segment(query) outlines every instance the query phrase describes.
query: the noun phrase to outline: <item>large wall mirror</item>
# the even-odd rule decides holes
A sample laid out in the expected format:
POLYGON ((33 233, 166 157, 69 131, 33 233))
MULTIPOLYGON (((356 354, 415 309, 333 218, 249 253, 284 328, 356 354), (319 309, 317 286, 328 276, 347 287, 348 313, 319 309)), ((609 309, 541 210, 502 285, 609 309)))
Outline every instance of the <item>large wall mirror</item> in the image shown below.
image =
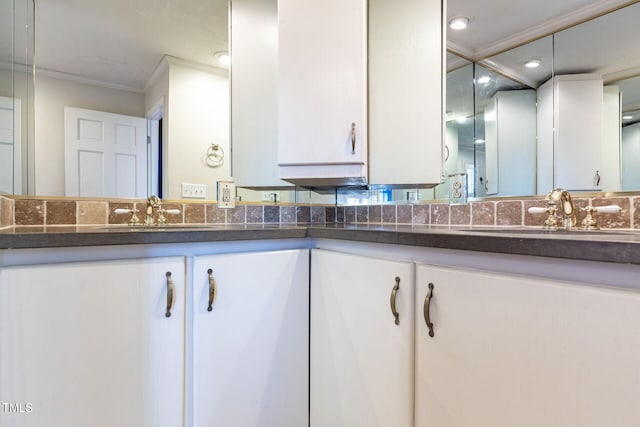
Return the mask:
MULTIPOLYGON (((489 18, 478 4, 469 21, 469 33, 449 31, 448 89, 466 86, 465 93, 454 91, 447 94, 447 144, 452 152, 471 151, 460 164, 447 165, 447 171, 466 172, 469 194, 477 197, 492 196, 525 196, 546 193, 558 185, 574 191, 599 191, 603 192, 636 191, 640 188, 637 164, 640 153, 640 53, 636 41, 640 39, 640 31, 635 23, 640 16, 640 2, 576 2, 573 6, 557 4, 554 15, 545 18, 544 11, 532 10, 529 18, 500 19, 496 14, 489 18), (512 27, 513 34, 500 33, 503 24, 512 27), (460 68, 461 58, 467 58, 469 63, 460 68), (467 106, 461 110, 459 95, 467 106), (485 29, 488 22, 499 28, 485 29), (530 26, 522 29, 522 21, 527 21, 530 26), (468 106, 471 97, 474 98, 471 111, 468 106), (460 76, 466 70, 466 79, 460 76), (455 128, 458 133, 448 132, 455 128)), ((449 0, 449 17, 467 16, 469 2, 449 0)))
POLYGON ((29 155, 33 141, 33 62, 33 5, 32 1, 0 0, 0 193, 15 194, 26 194, 28 190, 28 175, 34 169, 29 155))
MULTIPOLYGON (((219 153, 229 155, 229 70, 219 52, 228 52, 228 0, 190 0, 181 2, 72 0, 62 2, 49 0, 2 0, 2 20, 30 4, 34 9, 35 36, 32 45, 35 51, 34 72, 31 73, 35 94, 32 102, 35 120, 30 129, 31 151, 13 166, 26 178, 22 184, 0 190, 10 193, 49 196, 145 197, 149 191, 170 198, 182 197, 182 183, 204 184, 207 196, 214 197, 216 181, 230 177, 230 162, 228 157, 220 159, 219 153)), ((2 62, 12 62, 14 67, 30 66, 29 61, 17 56, 8 61, 3 54, 2 62)), ((3 21, 0 54, 4 53, 7 27, 3 21)))
MULTIPOLYGON (((183 198, 183 183, 205 184, 206 199, 215 199, 215 181, 231 177, 229 69, 219 63, 215 53, 228 50, 228 0, 191 0, 177 4, 145 0, 131 2, 122 0, 104 1, 0 0, 2 25, 0 29, 0 98, 6 98, 11 114, 11 141, 19 127, 20 145, 2 146, 0 174, 7 183, 0 192, 46 196, 91 195, 67 178, 68 153, 73 144, 65 141, 65 132, 90 140, 97 137, 103 120, 136 117, 149 121, 150 131, 144 130, 144 163, 138 163, 136 151, 124 152, 108 173, 129 178, 134 170, 145 183, 139 193, 119 194, 125 197, 144 197, 149 191, 165 198, 183 198), (35 41, 21 35, 20 28, 32 29, 35 22, 35 41), (30 65, 35 47, 35 74, 30 65), (211 164, 210 149, 218 149, 211 164), (75 126, 68 125, 70 117, 75 117, 75 126), (151 133, 151 144, 147 144, 146 133, 151 133), (222 152, 224 161, 215 161, 222 152)), ((640 5, 633 1, 576 0, 544 6, 516 1, 517 11, 499 6, 495 1, 448 0, 448 17, 469 16, 468 32, 449 32, 447 69, 446 174, 465 173, 470 197, 544 195, 558 181, 560 173, 579 174, 581 164, 589 163, 584 190, 623 191, 640 189, 640 174, 635 167, 640 148, 640 72, 637 21, 640 5), (562 75, 601 76, 603 122, 599 141, 610 141, 596 149, 558 149, 553 131, 555 120, 567 120, 572 114, 555 117, 553 101, 543 110, 556 91, 563 91, 562 75), (559 171, 553 169, 567 150, 576 157, 559 171), (551 147, 541 151, 540 136, 551 132, 551 147), (592 159, 574 153, 597 152, 598 167, 591 166, 592 159), (538 68, 526 68, 523 63, 531 58, 539 62, 538 68), (540 169, 545 162, 551 164, 548 174, 540 169), (540 95, 548 88, 552 96, 540 95)), ((430 190, 405 191, 356 197, 360 201, 446 199, 446 184, 430 190)), ((124 146, 138 136, 135 122, 116 125, 115 138, 124 146)), ((92 170, 97 150, 87 149, 75 163, 77 174, 92 170)), ((275 195, 259 191, 256 200, 288 200, 284 191, 275 195)), ((307 193, 296 201, 327 201, 307 193)), ((96 174, 86 182, 99 187, 101 178, 96 174)), ((242 200, 253 199, 248 191, 242 200)), ((571 120, 587 117, 581 113, 571 120)))

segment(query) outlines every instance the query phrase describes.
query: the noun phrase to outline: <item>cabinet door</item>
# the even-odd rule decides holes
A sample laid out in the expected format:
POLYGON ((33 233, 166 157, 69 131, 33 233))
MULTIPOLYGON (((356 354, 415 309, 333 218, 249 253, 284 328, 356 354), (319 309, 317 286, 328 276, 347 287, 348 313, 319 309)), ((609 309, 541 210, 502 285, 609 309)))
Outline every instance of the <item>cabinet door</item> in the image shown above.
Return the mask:
POLYGON ((413 427, 413 353, 413 307, 414 303, 413 264, 389 261, 315 249, 312 253, 311 272, 311 365, 310 409, 311 427, 360 427, 382 426, 413 427), (390 304, 392 292, 396 283, 396 276, 400 279, 396 296, 396 309, 399 314, 399 324, 395 323, 390 304))
POLYGON ((603 105, 603 89, 602 80, 587 74, 582 76, 556 76, 555 81, 555 104, 556 154, 555 186, 571 190, 600 190, 600 179, 596 176, 602 173, 603 105))
POLYGON ((437 184, 441 182, 443 169, 443 94, 445 54, 445 32, 443 28, 443 1, 405 0, 368 0, 368 60, 370 180, 372 184, 437 184))
POLYGON ((201 427, 300 427, 308 424, 308 290, 309 254, 307 249, 286 251, 216 255, 197 257, 194 261, 194 313, 193 381, 194 387, 194 425, 201 427), (213 301, 209 312, 210 283, 215 285, 213 301))
POLYGON ((573 283, 425 266, 417 266, 416 332, 416 426, 478 426, 582 426, 637 426, 640 415, 638 400, 640 393, 640 294, 636 292, 593 287, 573 283), (435 284, 429 312, 434 326, 434 338, 429 337, 422 314, 428 282, 435 284))
POLYGON ((25 427, 60 426, 70 427, 155 426, 178 426, 183 424, 184 258, 161 258, 159 259, 76 263, 6 268, 0 274, 0 402, 15 405, 0 411, 0 425, 25 427), (171 272, 174 289, 171 316, 166 318, 167 294, 167 272, 171 272))
POLYGON ((322 1, 278 0, 278 162, 280 166, 280 176, 284 179, 297 179, 366 176, 367 143, 366 100, 366 2, 362 0, 328 0, 322 1), (355 147, 352 147, 352 135, 355 139, 355 147))

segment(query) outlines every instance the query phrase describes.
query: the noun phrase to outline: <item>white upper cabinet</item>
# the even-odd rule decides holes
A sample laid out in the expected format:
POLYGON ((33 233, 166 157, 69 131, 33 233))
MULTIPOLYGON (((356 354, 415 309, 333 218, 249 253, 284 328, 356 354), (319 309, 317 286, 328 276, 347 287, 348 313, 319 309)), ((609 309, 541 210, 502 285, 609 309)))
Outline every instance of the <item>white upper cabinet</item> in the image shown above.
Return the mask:
POLYGON ((329 0, 321 2, 294 0, 279 0, 278 7, 278 161, 281 179, 298 184, 312 186, 358 184, 435 184, 440 182, 442 166, 443 34, 441 2, 423 2, 408 0, 396 2, 352 0, 329 0))
POLYGON ((600 190, 617 191, 620 186, 620 170, 618 162, 607 160, 608 153, 613 150, 620 152, 620 132, 615 130, 619 123, 620 107, 619 95, 609 93, 603 86, 602 78, 596 74, 558 75, 538 89, 538 173, 537 192, 543 194, 557 187, 573 190, 600 190), (610 131, 610 122, 614 123, 614 132, 610 131), (547 129, 555 129, 555 134, 547 129))
POLYGON ((333 179, 337 183, 354 179, 366 183, 367 137, 367 86, 366 73, 367 56, 366 29, 366 0, 329 0, 323 1, 279 0, 278 5, 278 139, 278 161, 281 179, 314 185, 315 179, 333 179))
POLYGON ((278 42, 277 17, 277 0, 231 0, 230 27, 231 36, 230 43, 233 60, 231 85, 232 99, 231 107, 232 175, 238 187, 278 187, 292 185, 279 179, 277 163, 277 46, 278 42))
POLYGON ((443 168, 443 123, 445 44, 441 1, 407 0, 369 0, 369 56, 368 60, 370 184, 436 184, 440 182, 443 168))

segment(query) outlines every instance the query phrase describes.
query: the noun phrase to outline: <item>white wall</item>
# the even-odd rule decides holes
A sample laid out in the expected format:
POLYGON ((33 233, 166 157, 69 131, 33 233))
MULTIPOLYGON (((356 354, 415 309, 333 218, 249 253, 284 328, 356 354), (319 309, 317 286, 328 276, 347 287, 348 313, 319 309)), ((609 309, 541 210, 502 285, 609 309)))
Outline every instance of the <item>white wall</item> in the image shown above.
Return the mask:
POLYGON ((181 199, 181 183, 207 184, 207 199, 216 199, 216 181, 230 178, 231 155, 229 145, 229 113, 230 95, 228 73, 223 70, 192 65, 174 58, 169 58, 169 94, 166 107, 168 126, 167 141, 167 167, 164 172, 166 176, 164 198, 181 199), (223 148, 225 155, 223 166, 215 168, 209 167, 206 163, 207 148, 214 142, 223 148))
POLYGON ((36 79, 36 94, 34 102, 35 128, 35 168, 37 172, 35 178, 35 194, 44 196, 57 195, 64 195, 65 188, 64 177, 64 107, 69 106, 141 117, 145 116, 145 96, 141 94, 95 86, 38 75, 36 79))

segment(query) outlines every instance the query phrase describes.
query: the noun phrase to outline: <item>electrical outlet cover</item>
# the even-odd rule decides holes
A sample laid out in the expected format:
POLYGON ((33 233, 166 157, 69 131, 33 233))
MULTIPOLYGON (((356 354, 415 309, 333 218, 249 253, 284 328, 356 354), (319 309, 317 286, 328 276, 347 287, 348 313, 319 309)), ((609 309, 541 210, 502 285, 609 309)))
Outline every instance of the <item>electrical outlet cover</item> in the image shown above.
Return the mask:
POLYGON ((217 186, 218 191, 217 196, 218 208, 230 209, 235 207, 236 192, 235 187, 235 183, 232 181, 218 181, 217 186))

